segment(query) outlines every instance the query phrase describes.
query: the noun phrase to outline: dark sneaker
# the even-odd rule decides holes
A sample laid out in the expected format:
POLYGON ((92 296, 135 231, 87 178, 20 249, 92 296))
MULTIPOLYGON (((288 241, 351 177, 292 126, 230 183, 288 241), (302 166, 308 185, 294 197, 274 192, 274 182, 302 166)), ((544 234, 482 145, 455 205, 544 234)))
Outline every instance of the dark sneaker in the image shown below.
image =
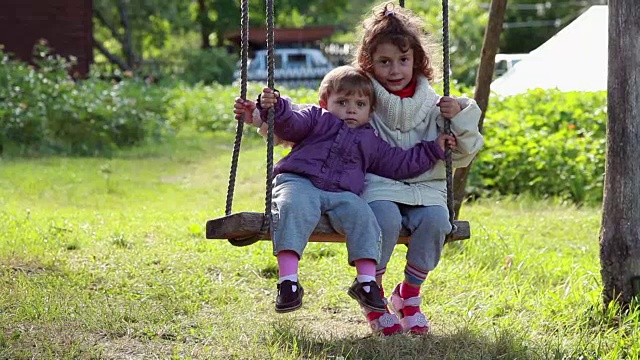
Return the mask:
POLYGON ((387 311, 385 302, 378 285, 375 281, 360 283, 355 279, 354 282, 348 290, 348 294, 359 303, 362 307, 372 311, 383 312, 387 311), (369 293, 364 290, 364 286, 370 286, 369 293))
POLYGON ((286 280, 281 283, 277 285, 278 292, 276 300, 275 308, 276 312, 282 313, 287 312, 293 311, 299 309, 302 305, 302 300, 304 292, 303 288, 298 282, 294 282, 289 280, 286 280), (292 291, 294 284, 297 288, 295 292, 293 290, 292 291))

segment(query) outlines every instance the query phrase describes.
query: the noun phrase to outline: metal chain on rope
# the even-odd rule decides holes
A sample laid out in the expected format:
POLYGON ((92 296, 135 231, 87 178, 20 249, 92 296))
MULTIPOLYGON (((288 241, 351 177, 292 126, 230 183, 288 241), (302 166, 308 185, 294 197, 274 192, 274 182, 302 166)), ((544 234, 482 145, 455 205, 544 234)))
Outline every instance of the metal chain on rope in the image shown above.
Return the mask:
MULTIPOLYGON (((450 65, 449 30, 448 0, 442 0, 443 28, 443 67, 444 71, 443 78, 443 96, 450 96, 450 81, 449 77, 450 69, 450 65)), ((452 234, 457 230, 454 223, 455 217, 453 192, 452 189, 453 177, 451 153, 451 149, 448 143, 445 143, 446 184, 447 198, 447 206, 449 213, 449 220, 452 227, 451 234, 452 234)), ((444 132, 447 134, 451 134, 450 123, 449 121, 444 121, 444 132)))

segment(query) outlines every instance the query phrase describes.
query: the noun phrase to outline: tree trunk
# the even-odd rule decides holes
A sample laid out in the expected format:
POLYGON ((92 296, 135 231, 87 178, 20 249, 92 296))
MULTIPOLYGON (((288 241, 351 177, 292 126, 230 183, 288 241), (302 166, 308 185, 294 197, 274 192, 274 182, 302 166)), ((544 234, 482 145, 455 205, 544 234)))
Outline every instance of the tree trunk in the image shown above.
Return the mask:
POLYGON ((606 305, 615 300, 626 308, 640 289, 640 160, 640 90, 640 12, 640 8, 635 0, 609 0, 608 89, 608 109, 607 144, 602 221, 600 235, 600 259, 602 268, 601 273, 603 281, 603 298, 606 305))
POLYGON ((198 0, 199 10, 198 17, 198 21, 200 26, 201 40, 201 49, 208 49, 212 47, 210 41, 209 36, 211 32, 210 25, 210 21, 207 7, 205 1, 207 0, 198 0))
MULTIPOLYGON (((490 85, 493 78, 495 63, 495 57, 499 44, 499 40, 502 29, 507 0, 493 0, 491 1, 489 18, 485 33, 481 55, 481 59, 476 80, 474 97, 480 108, 482 113, 479 123, 479 129, 482 133, 482 129, 485 113, 488 106, 490 91, 490 85)), ((473 162, 464 168, 459 168, 455 170, 453 183, 454 209, 457 219, 465 194, 465 188, 469 172, 473 162)))

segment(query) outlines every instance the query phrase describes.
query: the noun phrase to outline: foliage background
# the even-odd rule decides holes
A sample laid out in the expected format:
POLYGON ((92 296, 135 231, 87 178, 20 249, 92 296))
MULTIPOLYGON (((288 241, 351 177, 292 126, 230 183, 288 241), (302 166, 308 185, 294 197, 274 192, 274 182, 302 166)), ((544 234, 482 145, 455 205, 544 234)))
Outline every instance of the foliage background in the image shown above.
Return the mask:
MULTIPOLYGON (((151 74, 157 77, 174 77, 190 79, 200 79, 205 82, 215 81, 225 84, 231 83, 229 78, 204 73, 225 73, 225 67, 218 68, 216 64, 224 62, 222 57, 212 58, 207 67, 200 66, 201 57, 194 55, 194 51, 214 47, 224 51, 235 61, 239 52, 237 45, 225 40, 225 34, 240 31, 240 1, 218 0, 186 0, 166 2, 161 0, 94 0, 94 9, 105 21, 94 19, 95 38, 113 54, 127 59, 127 34, 131 34, 131 65, 146 75, 151 74), (129 22, 128 28, 122 25, 122 9, 127 10, 129 22)), ((577 17, 591 5, 606 3, 606 0, 590 0, 578 2, 571 2, 564 0, 535 1, 525 0, 510 0, 508 6, 499 52, 506 53, 530 52, 577 17)), ((334 26, 337 32, 325 42, 352 43, 355 38, 354 33, 361 19, 369 14, 373 6, 384 3, 384 1, 361 0, 280 0, 275 3, 275 27, 297 27, 327 25, 334 26)), ((489 0, 456 0, 449 3, 452 78, 467 86, 473 85, 488 14, 489 0)), ((426 30, 440 38, 442 27, 442 12, 440 3, 409 0, 404 5, 422 16, 426 24, 426 30)), ((249 0, 250 26, 265 27, 265 1, 249 0)), ((96 51, 95 56, 97 62, 102 63, 106 61, 104 54, 96 51)), ((320 44, 297 44, 304 46, 317 46, 320 44)))
MULTIPOLYGON (((237 59, 237 49, 223 38, 225 33, 239 30, 239 1, 202 0, 165 2, 158 0, 95 0, 94 5, 95 38, 110 51, 96 57, 100 63, 109 54, 134 67, 130 71, 96 68, 88 80, 72 81, 66 74, 71 62, 51 54, 46 47, 36 45, 34 55, 39 69, 16 62, 0 50, 0 144, 5 156, 50 154, 110 156, 117 149, 165 140, 181 131, 233 131, 235 124, 230 107, 239 90, 230 84, 237 59)), ((477 160, 469 182, 471 198, 529 193, 537 198, 553 197, 577 203, 598 203, 601 199, 604 168, 606 103, 605 94, 536 92, 504 99, 492 98, 485 125, 486 147, 477 160)), ((501 52, 522 51, 536 46, 557 30, 557 19, 565 24, 596 0, 578 5, 555 1, 533 4, 515 0, 509 4, 501 52), (554 22, 550 27, 540 20, 554 22)), ((291 27, 334 25, 337 31, 332 41, 351 42, 358 23, 378 1, 360 0, 350 2, 343 0, 313 1, 282 0, 276 3, 276 26, 291 27)), ((451 48, 454 88, 469 94, 478 63, 488 4, 477 0, 450 1, 451 48)), ((406 1, 406 6, 424 18, 429 32, 439 33, 442 22, 441 6, 419 1, 406 1)), ((263 26, 265 14, 263 1, 250 0, 251 26, 263 26)), ((299 103, 316 103, 315 89, 284 89, 299 103)), ((259 92, 261 84, 251 84, 249 97, 259 92)), ((245 133, 255 136, 252 128, 245 133)))
MULTIPOLYGON (((79 82, 70 81, 65 72, 71 64, 56 56, 48 55, 43 47, 40 70, 11 60, 0 52, 0 97, 7 100, 0 103, 0 143, 5 156, 51 154, 110 156, 115 150, 151 142, 165 142, 180 132, 207 133, 221 131, 234 132, 236 124, 232 111, 233 100, 240 94, 238 88, 215 83, 190 85, 183 82, 152 85, 134 77, 111 83, 95 78, 79 82)), ((484 126, 486 144, 475 162, 468 185, 471 198, 528 194, 538 198, 555 198, 580 204, 598 204, 602 198, 605 150, 606 93, 568 93, 539 90, 516 96, 491 99, 484 126)), ((314 89, 280 89, 298 103, 317 103, 317 94, 314 89)), ((250 83, 247 97, 252 98, 259 93, 264 84, 250 83)), ((246 126, 246 136, 257 136, 254 128, 246 126)), ((458 88, 454 95, 463 95, 458 88)))

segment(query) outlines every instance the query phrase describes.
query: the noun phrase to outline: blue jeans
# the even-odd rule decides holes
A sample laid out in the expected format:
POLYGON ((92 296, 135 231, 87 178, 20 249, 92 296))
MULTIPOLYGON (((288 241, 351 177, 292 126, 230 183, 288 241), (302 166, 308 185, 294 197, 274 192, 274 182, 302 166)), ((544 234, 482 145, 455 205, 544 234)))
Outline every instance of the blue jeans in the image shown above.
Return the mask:
POLYGON ((346 236, 346 242, 349 264, 353 265, 355 260, 366 259, 372 259, 378 263, 380 259, 380 251, 381 241, 380 228, 372 211, 366 202, 357 195, 351 192, 331 192, 322 190, 314 186, 310 180, 302 176, 288 173, 276 175, 273 182, 272 215, 272 234, 274 255, 281 251, 286 250, 295 251, 301 259, 305 247, 322 214, 327 215, 330 223, 337 232, 346 236))
POLYGON ((415 206, 402 204, 389 201, 374 201, 369 204, 375 215, 382 232, 382 250, 381 259, 378 265, 378 269, 386 267, 389 261, 399 236, 402 226, 406 227, 411 233, 411 239, 409 243, 406 257, 407 263, 426 272, 433 270, 439 262, 446 235, 451 231, 448 210, 441 206, 415 206))

